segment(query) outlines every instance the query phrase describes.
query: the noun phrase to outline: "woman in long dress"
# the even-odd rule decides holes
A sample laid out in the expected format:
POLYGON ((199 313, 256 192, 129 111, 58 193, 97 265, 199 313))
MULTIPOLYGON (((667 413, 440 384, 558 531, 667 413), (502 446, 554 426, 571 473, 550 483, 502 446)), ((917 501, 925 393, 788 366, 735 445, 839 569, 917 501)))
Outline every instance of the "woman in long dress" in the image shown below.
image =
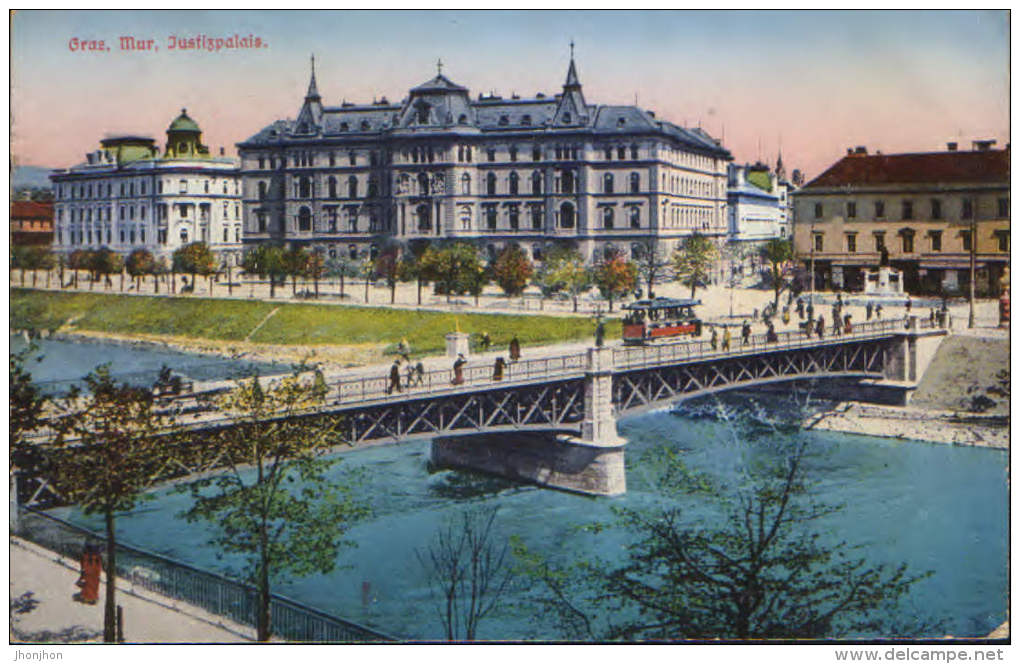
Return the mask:
POLYGON ((458 385, 463 384, 464 382, 463 368, 466 363, 466 360, 462 354, 458 354, 458 357, 453 366, 454 376, 451 384, 458 385))

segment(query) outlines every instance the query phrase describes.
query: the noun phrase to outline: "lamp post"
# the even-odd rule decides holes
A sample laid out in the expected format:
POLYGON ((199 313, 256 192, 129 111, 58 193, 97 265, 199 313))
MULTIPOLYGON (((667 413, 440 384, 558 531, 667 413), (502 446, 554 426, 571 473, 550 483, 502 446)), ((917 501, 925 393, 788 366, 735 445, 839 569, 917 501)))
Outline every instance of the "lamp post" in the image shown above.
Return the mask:
POLYGON ((970 269, 969 302, 968 328, 972 330, 975 326, 975 303, 976 281, 976 256, 977 230, 976 215, 973 209, 970 225, 970 269))

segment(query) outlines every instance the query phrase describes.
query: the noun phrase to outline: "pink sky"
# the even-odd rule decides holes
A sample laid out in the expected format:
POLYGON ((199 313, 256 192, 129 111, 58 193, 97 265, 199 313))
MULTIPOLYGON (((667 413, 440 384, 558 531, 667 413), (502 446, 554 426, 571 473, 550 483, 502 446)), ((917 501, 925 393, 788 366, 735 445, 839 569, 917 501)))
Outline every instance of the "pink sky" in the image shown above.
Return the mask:
POLYGON ((434 74, 436 58, 443 58, 445 74, 472 92, 530 95, 560 91, 569 58, 567 43, 573 37, 581 80, 588 103, 626 104, 635 102, 678 124, 702 127, 723 139, 737 161, 774 160, 781 141, 786 168, 800 167, 812 178, 856 144, 887 153, 944 149, 945 142, 992 138, 1001 146, 1009 141, 1008 13, 1001 12, 122 12, 19 12, 12 21, 12 152, 17 163, 61 167, 80 162, 104 135, 130 131, 165 140, 164 129, 184 106, 203 128, 206 144, 235 153, 234 144, 276 119, 296 116, 308 79, 308 55, 316 53, 319 87, 325 103, 366 102, 385 94, 392 102, 434 74), (169 35, 259 35, 269 47, 219 52, 170 52, 166 46, 169 35), (120 52, 116 40, 121 35, 154 38, 159 52, 120 52), (104 39, 110 52, 73 52, 68 45, 71 38, 104 39))

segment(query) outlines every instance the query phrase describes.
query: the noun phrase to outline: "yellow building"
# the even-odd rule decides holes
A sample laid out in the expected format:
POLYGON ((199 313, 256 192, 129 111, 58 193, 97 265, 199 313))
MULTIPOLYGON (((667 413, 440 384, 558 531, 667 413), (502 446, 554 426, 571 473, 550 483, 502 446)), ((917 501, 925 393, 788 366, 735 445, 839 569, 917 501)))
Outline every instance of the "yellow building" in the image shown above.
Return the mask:
POLYGON ((869 155, 864 147, 848 150, 847 155, 793 195, 795 203, 794 246, 797 258, 808 271, 814 266, 816 287, 862 291, 865 270, 884 264, 902 270, 907 292, 933 294, 966 292, 969 286, 972 233, 976 233, 977 292, 997 296, 1009 258, 1009 146, 1004 150, 993 149, 994 141, 975 141, 971 150, 960 150, 951 142, 943 152, 869 155))

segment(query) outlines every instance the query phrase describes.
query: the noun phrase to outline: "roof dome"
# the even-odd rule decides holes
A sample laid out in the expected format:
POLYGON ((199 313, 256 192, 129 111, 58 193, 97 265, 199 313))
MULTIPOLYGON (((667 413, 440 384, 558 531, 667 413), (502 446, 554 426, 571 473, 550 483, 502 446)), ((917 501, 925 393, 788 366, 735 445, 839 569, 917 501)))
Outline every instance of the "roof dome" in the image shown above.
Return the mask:
POLYGON ((186 109, 182 108, 181 115, 172 122, 167 131, 172 132, 184 131, 187 132, 199 132, 201 131, 197 123, 188 116, 186 112, 186 109))

